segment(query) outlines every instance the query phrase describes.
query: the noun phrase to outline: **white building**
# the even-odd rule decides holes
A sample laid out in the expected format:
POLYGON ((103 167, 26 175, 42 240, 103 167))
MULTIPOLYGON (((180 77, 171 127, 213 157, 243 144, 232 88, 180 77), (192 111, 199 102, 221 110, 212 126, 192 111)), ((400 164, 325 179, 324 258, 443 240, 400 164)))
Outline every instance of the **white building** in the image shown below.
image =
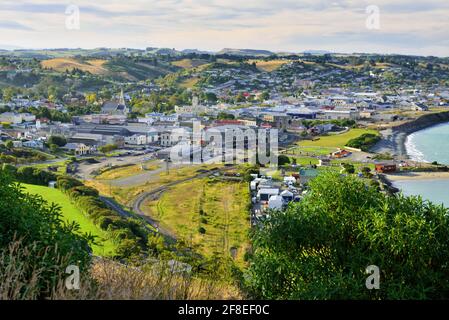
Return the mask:
POLYGON ((136 135, 128 136, 130 137, 125 137, 125 143, 131 145, 145 145, 148 143, 146 135, 134 134, 136 135))
POLYGON ((356 120, 360 118, 360 112, 356 110, 325 110, 324 112, 323 110, 323 114, 322 118, 328 120, 344 120, 342 119, 356 120))
POLYGON ((86 155, 91 153, 95 151, 95 148, 88 146, 82 143, 69 143, 62 147, 62 149, 73 152, 76 155, 86 155))

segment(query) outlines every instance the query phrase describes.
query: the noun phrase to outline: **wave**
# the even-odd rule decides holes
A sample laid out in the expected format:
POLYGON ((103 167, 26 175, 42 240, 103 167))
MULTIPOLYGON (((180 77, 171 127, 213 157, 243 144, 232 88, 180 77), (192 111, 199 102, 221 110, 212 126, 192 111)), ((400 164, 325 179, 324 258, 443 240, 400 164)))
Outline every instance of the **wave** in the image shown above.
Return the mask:
POLYGON ((414 133, 407 137, 406 142, 405 140, 405 145, 407 153, 411 160, 419 162, 431 162, 426 159, 426 158, 424 154, 419 150, 417 145, 416 144, 416 134, 414 133))

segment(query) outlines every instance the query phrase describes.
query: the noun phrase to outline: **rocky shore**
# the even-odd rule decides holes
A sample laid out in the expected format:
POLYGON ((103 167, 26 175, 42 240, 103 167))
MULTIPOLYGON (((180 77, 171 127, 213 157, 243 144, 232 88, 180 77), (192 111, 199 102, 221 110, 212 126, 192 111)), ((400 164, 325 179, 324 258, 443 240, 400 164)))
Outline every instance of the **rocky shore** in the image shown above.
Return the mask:
POLYGON ((403 158, 407 158, 407 154, 405 144, 407 136, 413 133, 442 123, 449 122, 449 111, 438 113, 434 113, 422 116, 412 121, 381 131, 382 139, 371 150, 372 152, 381 153, 389 153, 403 158))

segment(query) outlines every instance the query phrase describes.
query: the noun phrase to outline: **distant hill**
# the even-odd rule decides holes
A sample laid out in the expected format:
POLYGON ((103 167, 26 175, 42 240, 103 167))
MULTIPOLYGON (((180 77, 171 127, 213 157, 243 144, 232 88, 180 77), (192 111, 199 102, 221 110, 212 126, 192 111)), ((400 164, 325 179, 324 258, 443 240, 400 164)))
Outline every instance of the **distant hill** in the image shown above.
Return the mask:
POLYGON ((333 52, 322 50, 307 50, 302 52, 304 54, 321 55, 326 54, 330 54, 333 52))
POLYGON ((150 48, 152 47, 146 49, 147 54, 148 53, 160 55, 165 55, 176 56, 181 54, 180 52, 174 49, 166 48, 150 48))
POLYGON ((265 50, 245 49, 236 49, 226 48, 216 53, 217 55, 226 54, 230 55, 247 56, 270 56, 276 54, 272 52, 265 50))
POLYGON ((131 49, 123 48, 119 49, 107 48, 84 49, 58 48, 56 49, 39 49, 35 50, 31 49, 19 49, 8 51, 0 51, 0 55, 12 55, 20 57, 29 58, 45 59, 58 58, 85 57, 107 57, 116 56, 120 54, 130 55, 134 53, 140 53, 145 51, 138 49, 131 49))
POLYGON ((179 69, 179 67, 167 64, 158 63, 154 64, 144 61, 141 62, 122 57, 115 57, 108 60, 104 59, 90 59, 69 57, 71 58, 57 58, 45 60, 40 63, 43 68, 51 69, 58 72, 63 72, 70 71, 77 69, 96 75, 100 75, 110 77, 119 80, 129 80, 133 81, 157 78, 179 69))
POLYGON ((105 60, 89 60, 84 62, 73 58, 55 58, 53 59, 45 60, 40 63, 43 68, 51 69, 58 72, 62 72, 71 71, 77 69, 97 75, 104 75, 108 73, 108 69, 103 66, 107 61, 105 60))
POLYGON ((213 52, 206 51, 202 51, 197 49, 185 49, 181 51, 181 53, 186 54, 213 54, 213 52))

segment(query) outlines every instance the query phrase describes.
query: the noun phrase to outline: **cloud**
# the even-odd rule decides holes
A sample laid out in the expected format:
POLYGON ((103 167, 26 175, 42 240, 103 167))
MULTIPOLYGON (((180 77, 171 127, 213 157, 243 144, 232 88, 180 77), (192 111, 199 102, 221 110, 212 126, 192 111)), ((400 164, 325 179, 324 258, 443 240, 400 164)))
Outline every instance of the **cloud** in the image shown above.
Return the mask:
POLYGON ((0 21, 0 30, 3 29, 18 30, 29 31, 33 30, 33 29, 27 26, 14 21, 0 21))
POLYGON ((181 49, 195 46, 201 49, 218 50, 224 47, 254 47, 277 51, 301 51, 309 49, 322 49, 332 51, 343 50, 358 52, 370 49, 386 50, 386 52, 432 53, 449 56, 449 2, 445 0, 342 0, 166 0, 98 0, 94 3, 89 0, 71 0, 64 4, 50 0, 1 0, 0 7, 0 28, 9 30, 8 34, 2 36, 2 42, 10 41, 12 45, 26 47, 85 47, 108 46, 126 47, 167 46, 181 49), (80 7, 81 30, 72 33, 65 29, 65 8, 70 2, 80 7), (380 8, 381 30, 371 31, 364 26, 367 16, 365 10, 368 5, 376 5, 380 8), (15 25, 7 21, 17 21, 15 25))

